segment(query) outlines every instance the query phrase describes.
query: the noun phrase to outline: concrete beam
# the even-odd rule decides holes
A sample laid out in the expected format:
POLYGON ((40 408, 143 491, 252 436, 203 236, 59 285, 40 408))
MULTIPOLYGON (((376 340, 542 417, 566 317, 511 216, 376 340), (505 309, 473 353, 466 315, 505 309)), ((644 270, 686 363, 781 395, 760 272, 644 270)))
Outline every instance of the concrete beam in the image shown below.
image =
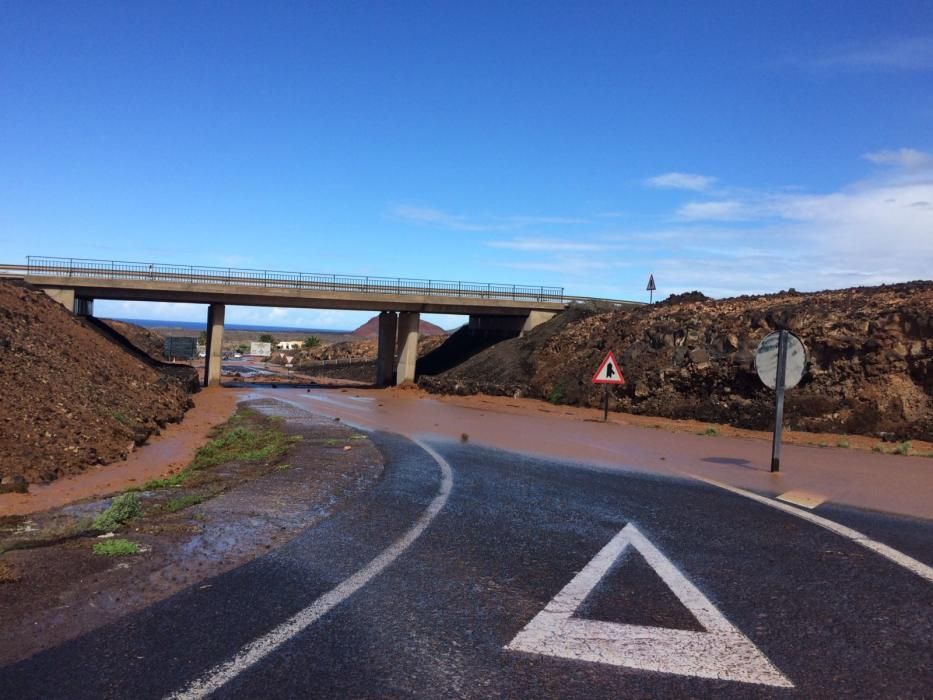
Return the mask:
POLYGON ((75 293, 74 289, 66 288, 43 288, 43 291, 51 298, 55 301, 63 305, 69 312, 73 313, 75 305, 75 293))
POLYGON ((396 313, 383 311, 379 314, 378 339, 378 352, 376 378, 376 386, 383 387, 391 384, 395 365, 395 354, 397 334, 398 318, 396 313))
POLYGON ((555 312, 532 310, 529 313, 521 329, 521 333, 522 335, 551 319, 557 314, 555 312))
POLYGON ((231 285, 192 284, 177 282, 158 282, 138 280, 39 276, 24 277, 27 282, 43 287, 70 288, 83 297, 102 299, 202 303, 217 303, 231 305, 356 310, 416 311, 420 313, 512 315, 525 318, 530 310, 561 311, 565 306, 563 302, 435 296, 431 295, 308 290, 274 286, 266 287, 231 285))
POLYGON ((523 316, 491 314, 472 314, 469 318, 469 327, 472 333, 487 337, 494 337, 509 338, 524 334, 555 316, 556 312, 532 310, 523 316))
POLYGON ((225 310, 225 304, 210 304, 208 308, 207 331, 207 338, 205 364, 204 386, 220 385, 221 378, 222 347, 225 310))
POLYGON ((396 372, 396 384, 401 384, 405 382, 411 382, 415 381, 420 322, 420 314, 416 312, 401 312, 398 318, 398 362, 396 372))

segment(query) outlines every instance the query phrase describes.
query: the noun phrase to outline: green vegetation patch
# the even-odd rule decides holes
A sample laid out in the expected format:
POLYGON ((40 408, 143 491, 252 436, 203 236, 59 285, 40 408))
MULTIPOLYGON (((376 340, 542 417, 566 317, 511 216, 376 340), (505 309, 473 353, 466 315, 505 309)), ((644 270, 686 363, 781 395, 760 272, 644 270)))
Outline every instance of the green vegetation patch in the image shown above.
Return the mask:
POLYGON ((142 488, 144 490, 153 490, 163 488, 176 487, 181 485, 190 474, 186 471, 181 471, 169 477, 147 481, 142 488))
POLYGON ((894 450, 894 454, 903 455, 905 456, 910 454, 912 449, 912 443, 910 440, 899 443, 894 450))
POLYGON ((141 511, 138 495, 132 492, 127 492, 116 497, 108 508, 97 517, 92 524, 92 528, 99 531, 111 531, 116 529, 126 522, 138 516, 141 511))
MULTIPOLYGON (((234 461, 269 462, 284 455, 291 444, 301 440, 301 436, 286 436, 282 430, 283 419, 265 418, 255 411, 245 408, 239 410, 225 423, 210 430, 211 440, 198 450, 193 460, 185 469, 168 477, 147 481, 141 488, 146 491, 179 487, 191 480, 197 471, 234 461)), ((178 509, 194 504, 189 502, 178 509)))
POLYGON ((205 496, 200 494, 188 494, 168 501, 163 507, 167 512, 175 512, 200 503, 205 500, 205 496))
POLYGON ((552 387, 552 388, 548 394, 547 399, 548 402, 556 405, 563 403, 565 396, 564 385, 559 383, 552 387))
POLYGON ((123 556, 135 554, 139 553, 139 546, 135 543, 125 539, 116 538, 100 541, 93 544, 93 553, 105 556, 123 556))
POLYGON ((197 470, 232 461, 268 461, 285 454, 290 444, 300 440, 300 436, 288 437, 280 429, 258 429, 246 427, 233 427, 220 435, 198 450, 189 468, 197 470))

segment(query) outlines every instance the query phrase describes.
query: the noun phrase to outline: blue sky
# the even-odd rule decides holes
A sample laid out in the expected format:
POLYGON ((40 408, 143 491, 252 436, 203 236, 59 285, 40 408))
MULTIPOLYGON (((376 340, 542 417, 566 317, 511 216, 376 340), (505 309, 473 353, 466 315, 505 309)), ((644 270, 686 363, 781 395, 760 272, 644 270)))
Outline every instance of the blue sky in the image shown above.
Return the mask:
MULTIPOLYGON (((654 272, 660 296, 696 288, 714 297, 795 288, 810 290, 932 277, 933 257, 933 3, 927 2, 472 2, 468 3, 8 2, 0 4, 0 239, 3 262, 21 262, 30 254, 563 286, 569 294, 642 299, 648 274, 654 272)), ((345 328, 363 320, 363 313, 232 308, 230 321, 345 328)), ((99 303, 98 315, 202 319, 201 307, 99 303)))

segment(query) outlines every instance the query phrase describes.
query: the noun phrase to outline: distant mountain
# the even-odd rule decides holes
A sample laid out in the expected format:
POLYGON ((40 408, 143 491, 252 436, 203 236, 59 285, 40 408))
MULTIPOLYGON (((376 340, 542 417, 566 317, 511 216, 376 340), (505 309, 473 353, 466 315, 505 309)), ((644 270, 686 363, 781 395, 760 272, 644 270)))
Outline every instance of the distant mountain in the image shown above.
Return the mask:
MULTIPOLYGON (((378 337, 378 315, 372 318, 351 333, 353 336, 363 338, 374 338, 378 337)), ((419 327, 419 331, 421 336, 439 335, 443 335, 448 332, 436 325, 421 319, 419 327)))

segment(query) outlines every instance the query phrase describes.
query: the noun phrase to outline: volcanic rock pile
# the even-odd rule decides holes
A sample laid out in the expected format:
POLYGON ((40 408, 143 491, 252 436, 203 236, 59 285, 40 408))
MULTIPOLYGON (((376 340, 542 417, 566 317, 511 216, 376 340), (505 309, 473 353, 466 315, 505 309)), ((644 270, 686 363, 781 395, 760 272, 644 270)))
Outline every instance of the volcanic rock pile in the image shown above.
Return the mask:
POLYGON ((773 419, 773 393, 761 384, 754 367, 755 350, 762 337, 782 327, 797 333, 809 351, 807 372, 800 385, 787 393, 786 422, 790 427, 803 430, 878 435, 899 439, 933 439, 933 281, 802 294, 792 291, 712 301, 697 293, 673 297, 663 303, 625 311, 576 310, 568 323, 566 312, 521 338, 500 343, 446 373, 420 380, 423 387, 435 392, 523 395, 564 403, 597 406, 603 391, 589 381, 608 349, 614 351, 627 381, 624 387, 612 389, 613 405, 617 410, 673 418, 689 418, 765 430, 773 419))

